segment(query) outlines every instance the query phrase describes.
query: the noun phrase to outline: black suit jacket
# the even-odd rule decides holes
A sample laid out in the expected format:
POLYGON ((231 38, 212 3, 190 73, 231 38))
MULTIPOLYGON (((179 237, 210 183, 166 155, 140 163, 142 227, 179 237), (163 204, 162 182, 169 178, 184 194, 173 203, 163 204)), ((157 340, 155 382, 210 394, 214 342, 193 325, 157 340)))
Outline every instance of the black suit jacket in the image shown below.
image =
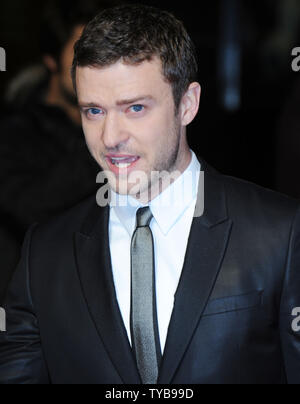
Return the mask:
MULTIPOLYGON (((205 214, 193 220, 181 278, 177 291, 163 358, 159 374, 159 384, 246 383, 286 384, 300 382, 300 334, 293 326, 292 310, 300 305, 300 219, 298 202, 252 184, 219 174, 202 161, 205 177, 205 214)), ((22 259, 12 281, 4 308, 7 313, 7 332, 0 334, 0 383, 137 384, 141 382, 118 306, 112 274, 108 234, 109 208, 97 207, 94 197, 48 223, 32 227, 25 240, 22 259)))

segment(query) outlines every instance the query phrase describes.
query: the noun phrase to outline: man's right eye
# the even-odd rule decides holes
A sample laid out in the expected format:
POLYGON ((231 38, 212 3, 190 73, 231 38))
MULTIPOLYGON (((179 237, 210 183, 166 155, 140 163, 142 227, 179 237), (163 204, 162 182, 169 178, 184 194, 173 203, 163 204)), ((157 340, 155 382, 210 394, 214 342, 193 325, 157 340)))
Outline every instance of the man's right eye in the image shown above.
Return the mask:
POLYGON ((91 108, 87 110, 86 109, 86 114, 89 115, 93 116, 97 116, 103 113, 103 111, 101 109, 97 108, 91 108))
POLYGON ((100 118, 104 113, 103 109, 94 107, 90 108, 81 108, 81 112, 87 119, 94 120, 100 118))

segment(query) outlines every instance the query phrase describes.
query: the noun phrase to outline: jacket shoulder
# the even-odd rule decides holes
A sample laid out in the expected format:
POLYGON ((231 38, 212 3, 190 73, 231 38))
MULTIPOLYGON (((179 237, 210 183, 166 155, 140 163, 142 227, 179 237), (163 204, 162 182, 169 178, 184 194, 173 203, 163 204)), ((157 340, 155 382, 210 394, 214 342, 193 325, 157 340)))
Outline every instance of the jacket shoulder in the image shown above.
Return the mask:
POLYGON ((267 219, 281 222, 287 220, 288 222, 293 221, 300 207, 300 201, 288 196, 275 191, 247 181, 233 177, 224 175, 221 175, 222 177, 226 192, 228 211, 234 215, 234 212, 238 212, 249 217, 253 217, 255 215, 261 219, 265 218, 267 219))
POLYGON ((54 217, 45 221, 38 223, 34 225, 35 229, 34 232, 36 237, 33 238, 40 240, 38 241, 54 240, 58 240, 69 239, 73 236, 74 232, 79 232, 86 221, 86 219, 91 212, 99 211, 100 207, 97 206, 96 197, 97 196, 93 195, 73 207, 54 217))

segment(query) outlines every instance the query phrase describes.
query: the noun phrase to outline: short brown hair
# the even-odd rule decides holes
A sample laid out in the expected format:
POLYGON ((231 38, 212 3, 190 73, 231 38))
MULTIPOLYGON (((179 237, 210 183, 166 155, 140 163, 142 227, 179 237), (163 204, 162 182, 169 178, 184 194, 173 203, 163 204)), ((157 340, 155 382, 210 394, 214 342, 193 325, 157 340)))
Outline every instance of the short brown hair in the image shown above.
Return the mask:
POLYGON ((75 51, 72 69, 72 79, 76 90, 76 68, 89 66, 94 67, 104 67, 115 63, 122 59, 124 63, 137 64, 146 60, 150 60, 155 56, 159 57, 162 63, 164 77, 172 86, 176 109, 178 109, 182 98, 190 83, 197 80, 197 74, 198 70, 196 54, 194 45, 183 24, 168 12, 153 7, 142 5, 125 5, 104 10, 95 17, 85 28, 81 37, 75 45, 75 51))

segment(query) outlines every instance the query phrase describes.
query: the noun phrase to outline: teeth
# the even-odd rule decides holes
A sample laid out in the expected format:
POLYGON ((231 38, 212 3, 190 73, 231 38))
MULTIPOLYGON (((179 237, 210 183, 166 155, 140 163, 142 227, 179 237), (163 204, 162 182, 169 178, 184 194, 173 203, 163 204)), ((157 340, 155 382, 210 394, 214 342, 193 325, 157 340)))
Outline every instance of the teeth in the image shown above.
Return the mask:
POLYGON ((120 163, 116 163, 115 165, 119 168, 124 169, 122 168, 127 168, 133 163, 126 164, 122 163, 124 164, 120 163))
POLYGON ((138 159, 135 157, 129 160, 128 158, 111 158, 112 163, 118 167, 119 168, 124 169, 122 168, 127 168, 138 159), (127 163, 122 163, 122 161, 127 161, 125 160, 129 161, 128 160, 131 162, 127 163))

